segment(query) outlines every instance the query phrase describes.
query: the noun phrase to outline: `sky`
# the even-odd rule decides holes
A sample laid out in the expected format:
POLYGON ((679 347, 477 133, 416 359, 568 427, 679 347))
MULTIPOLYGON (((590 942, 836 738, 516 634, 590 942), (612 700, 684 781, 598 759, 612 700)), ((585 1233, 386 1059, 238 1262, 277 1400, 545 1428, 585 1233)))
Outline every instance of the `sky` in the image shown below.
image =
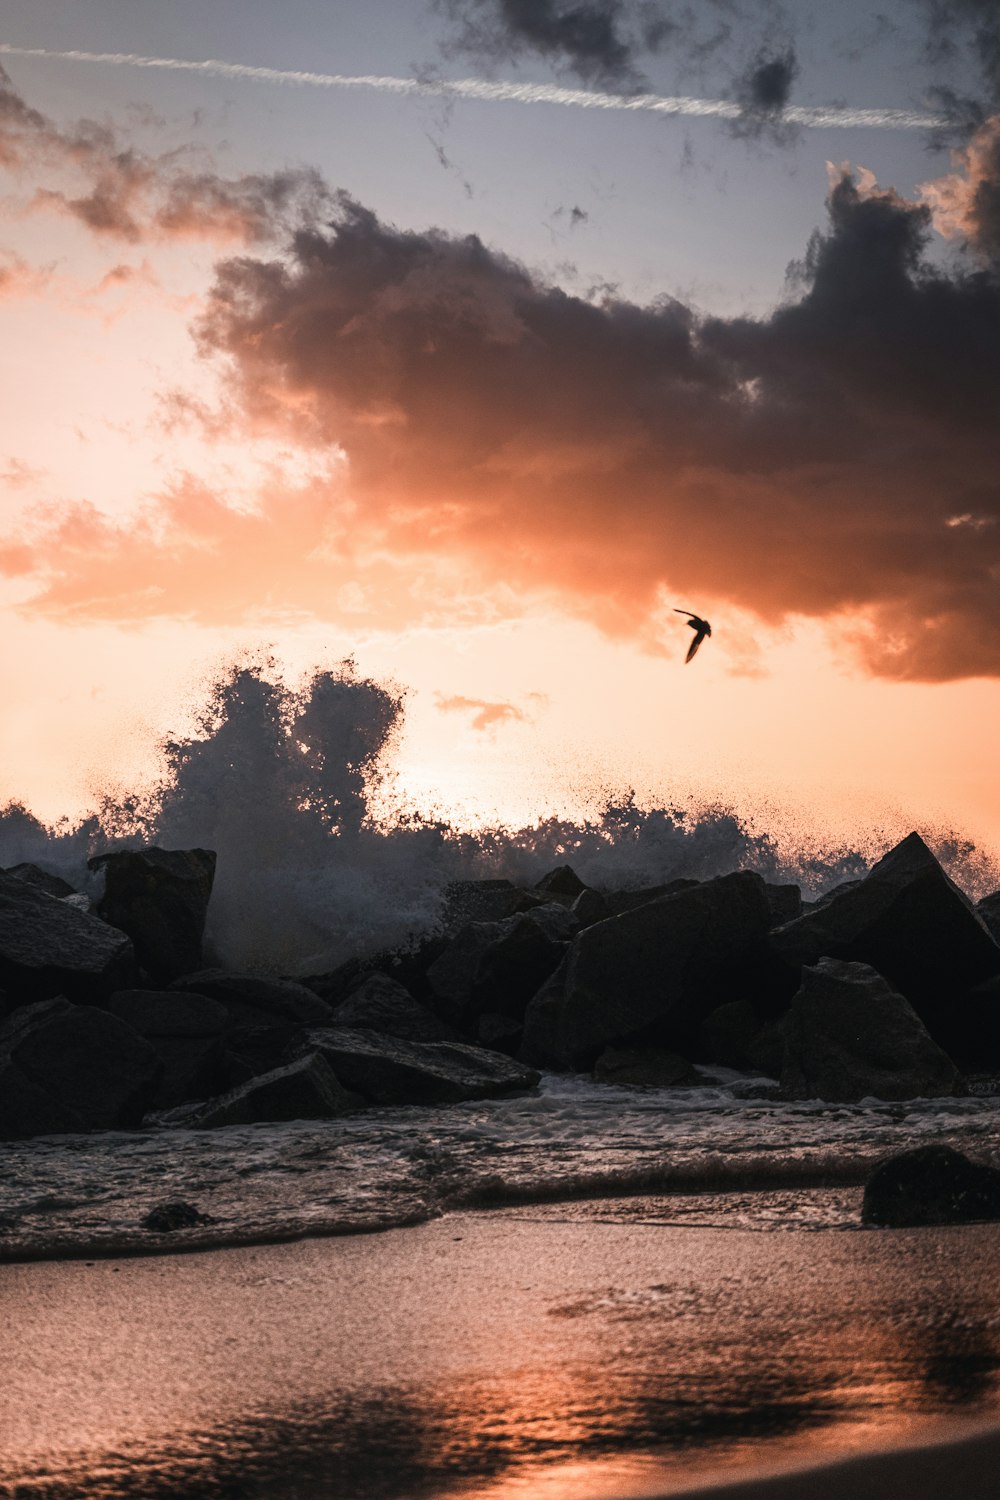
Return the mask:
POLYGON ((585 811, 628 786, 647 802, 730 804, 762 826, 809 836, 934 826, 1000 850, 1000 792, 993 748, 1000 721, 1000 4, 995 0, 893 0, 885 5, 642 0, 288 0, 284 1, 6 0, 0 20, 0 686, 0 801, 21 800, 46 819, 78 816, 105 791, 154 776, 158 741, 191 725, 211 677, 236 657, 271 656, 293 682, 344 660, 403 691, 407 716, 394 750, 395 795, 470 822, 585 811), (710 619, 713 634, 685 664, 690 633, 680 608, 710 619))

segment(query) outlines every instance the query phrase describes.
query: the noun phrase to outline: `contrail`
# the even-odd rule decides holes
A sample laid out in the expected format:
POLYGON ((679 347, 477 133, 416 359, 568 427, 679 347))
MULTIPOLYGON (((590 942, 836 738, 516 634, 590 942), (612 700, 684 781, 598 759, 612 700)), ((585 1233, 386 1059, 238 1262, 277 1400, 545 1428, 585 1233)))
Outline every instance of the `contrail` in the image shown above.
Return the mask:
MULTIPOLYGON (((122 53, 100 53, 76 50, 62 51, 0 44, 1 55, 181 72, 265 83, 332 89, 363 89, 400 95, 433 96, 441 98, 557 105, 580 108, 739 120, 745 113, 743 107, 730 101, 650 94, 623 95, 545 85, 496 82, 477 79, 442 80, 373 75, 343 75, 271 68, 208 59, 197 61, 122 53)), ((862 109, 846 107, 787 106, 780 114, 780 121, 809 127, 931 129, 948 124, 944 116, 897 109, 862 109)))

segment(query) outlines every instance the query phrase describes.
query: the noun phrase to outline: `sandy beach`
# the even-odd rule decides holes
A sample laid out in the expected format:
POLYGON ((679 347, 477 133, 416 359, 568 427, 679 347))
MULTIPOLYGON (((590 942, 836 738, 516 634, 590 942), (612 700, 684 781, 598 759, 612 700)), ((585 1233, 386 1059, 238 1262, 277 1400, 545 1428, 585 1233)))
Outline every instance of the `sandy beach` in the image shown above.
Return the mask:
POLYGON ((974 1497, 992 1495, 1000 1446, 1000 1306, 994 1226, 895 1232, 753 1232, 616 1221, 598 1203, 447 1217, 419 1227, 374 1235, 177 1256, 9 1265, 0 1274, 0 1342, 5 1372, 1 1493, 33 1497, 333 1497, 538 1496, 564 1500, 696 1493, 708 1484, 731 1496, 974 1497))

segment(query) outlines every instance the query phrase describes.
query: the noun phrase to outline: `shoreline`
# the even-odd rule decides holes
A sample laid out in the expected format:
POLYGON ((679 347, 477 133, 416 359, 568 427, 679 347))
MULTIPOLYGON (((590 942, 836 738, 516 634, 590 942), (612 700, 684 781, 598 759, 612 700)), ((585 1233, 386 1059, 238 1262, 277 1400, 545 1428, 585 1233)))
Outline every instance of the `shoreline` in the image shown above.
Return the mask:
POLYGON ((215 1495, 227 1483, 249 1497, 322 1496, 331 1463, 344 1478, 340 1496, 568 1500, 711 1493, 726 1479, 734 1500, 773 1491, 732 1489, 733 1481, 790 1484, 787 1474, 767 1477, 765 1466, 848 1461, 844 1448, 904 1446, 935 1426, 950 1433, 1000 1419, 1000 1294, 995 1275, 995 1226, 980 1225, 860 1234, 751 1231, 571 1217, 549 1209, 451 1214, 407 1230, 195 1253, 8 1265, 0 1278, 0 1346, 9 1374, 1 1480, 26 1498, 90 1494, 100 1473, 102 1498, 215 1495))

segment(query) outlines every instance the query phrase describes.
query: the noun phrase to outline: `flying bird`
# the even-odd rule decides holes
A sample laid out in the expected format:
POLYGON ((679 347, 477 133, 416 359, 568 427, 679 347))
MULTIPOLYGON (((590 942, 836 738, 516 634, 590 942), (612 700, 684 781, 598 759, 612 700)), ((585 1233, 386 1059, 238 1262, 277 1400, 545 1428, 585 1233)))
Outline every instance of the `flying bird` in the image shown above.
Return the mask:
POLYGON ((696 632, 685 657, 685 662, 689 664, 706 636, 711 636, 712 632, 709 622, 686 610, 674 607, 674 611, 688 616, 688 626, 696 632))

